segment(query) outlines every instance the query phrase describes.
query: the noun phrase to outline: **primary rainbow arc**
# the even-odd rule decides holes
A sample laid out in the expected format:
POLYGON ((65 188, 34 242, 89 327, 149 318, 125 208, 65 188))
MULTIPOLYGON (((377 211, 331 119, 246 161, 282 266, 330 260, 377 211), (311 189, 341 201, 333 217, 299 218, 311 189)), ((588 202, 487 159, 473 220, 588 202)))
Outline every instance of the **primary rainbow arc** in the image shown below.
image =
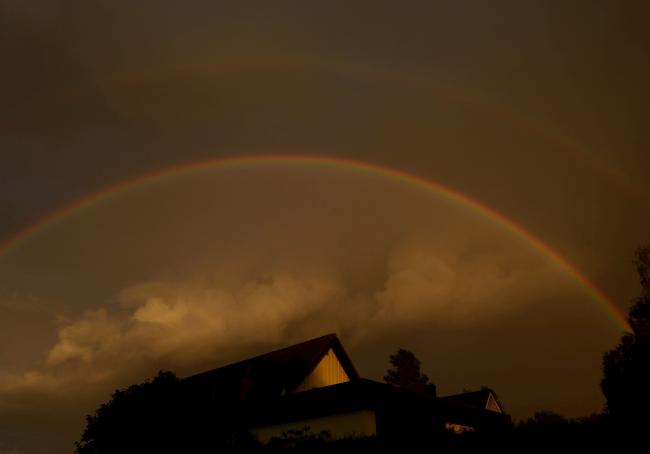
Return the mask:
POLYGON ((18 247, 32 237, 61 222, 67 218, 108 198, 113 197, 140 186, 175 176, 203 170, 223 167, 240 166, 255 163, 299 163, 353 170, 399 181, 425 189, 476 212, 488 218, 525 241, 557 264, 561 269, 569 274, 596 300, 604 305, 617 323, 626 331, 630 331, 630 327, 625 316, 619 307, 578 269, 549 245, 519 224, 486 205, 460 192, 436 182, 401 170, 370 163, 346 159, 307 155, 276 154, 274 155, 255 155, 216 159, 179 165, 148 173, 127 181, 114 185, 92 194, 48 215, 40 221, 28 227, 0 245, 0 258, 18 247))

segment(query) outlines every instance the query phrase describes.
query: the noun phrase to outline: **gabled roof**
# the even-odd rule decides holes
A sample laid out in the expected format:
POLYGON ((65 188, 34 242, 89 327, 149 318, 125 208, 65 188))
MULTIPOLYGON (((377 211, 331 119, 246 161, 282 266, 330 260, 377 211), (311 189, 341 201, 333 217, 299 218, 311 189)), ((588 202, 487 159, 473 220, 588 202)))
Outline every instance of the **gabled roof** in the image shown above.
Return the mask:
POLYGON ((277 397, 293 392, 317 365, 322 357, 332 348, 350 380, 358 380, 359 376, 336 334, 330 334, 278 350, 185 378, 182 382, 191 393, 197 393, 209 399, 232 403, 277 397))
POLYGON ((484 388, 480 390, 453 395, 443 397, 444 399, 470 406, 488 410, 488 405, 492 399, 495 405, 499 408, 499 412, 503 411, 494 392, 488 388, 484 388))

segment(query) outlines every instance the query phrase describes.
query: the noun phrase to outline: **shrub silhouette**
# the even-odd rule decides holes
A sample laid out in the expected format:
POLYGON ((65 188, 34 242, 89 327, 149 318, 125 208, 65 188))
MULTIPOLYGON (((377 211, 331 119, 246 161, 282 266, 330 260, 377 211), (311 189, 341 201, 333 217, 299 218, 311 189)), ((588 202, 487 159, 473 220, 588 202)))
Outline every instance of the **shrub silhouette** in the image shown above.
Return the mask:
POLYGON ((153 379, 115 391, 108 402, 100 406, 93 415, 86 416, 86 427, 80 439, 76 444, 76 454, 133 453, 155 452, 160 453, 197 452, 205 450, 234 450, 252 448, 256 444, 233 409, 210 405, 194 400, 185 391, 180 381, 173 372, 161 371, 153 379))

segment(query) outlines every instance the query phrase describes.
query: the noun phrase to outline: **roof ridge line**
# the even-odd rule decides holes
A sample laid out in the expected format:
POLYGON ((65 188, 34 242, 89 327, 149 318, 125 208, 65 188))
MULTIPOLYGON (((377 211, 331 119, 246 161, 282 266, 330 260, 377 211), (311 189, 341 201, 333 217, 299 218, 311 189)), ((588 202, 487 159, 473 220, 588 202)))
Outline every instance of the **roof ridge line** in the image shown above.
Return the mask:
MULTIPOLYGON (((183 380, 200 376, 219 370, 235 366, 240 365, 247 362, 251 362, 257 359, 267 356, 292 348, 311 342, 316 341, 320 339, 330 338, 328 343, 335 339, 339 339, 336 333, 330 333, 325 335, 320 336, 300 342, 296 344, 289 345, 275 350, 244 359, 231 363, 226 364, 215 368, 185 377, 183 380)), ((319 359, 322 354, 320 351, 319 359)))

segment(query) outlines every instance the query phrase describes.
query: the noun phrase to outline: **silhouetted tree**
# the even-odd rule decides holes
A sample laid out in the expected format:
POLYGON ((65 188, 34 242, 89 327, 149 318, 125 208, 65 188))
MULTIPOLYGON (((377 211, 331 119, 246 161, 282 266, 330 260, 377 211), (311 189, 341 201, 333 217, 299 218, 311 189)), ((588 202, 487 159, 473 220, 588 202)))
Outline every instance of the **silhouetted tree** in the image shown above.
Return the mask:
POLYGON ((153 452, 160 453, 199 452, 244 449, 254 446, 255 442, 244 426, 240 424, 236 413, 224 407, 219 408, 194 399, 184 390, 182 382, 171 372, 160 371, 153 380, 115 391, 108 402, 100 406, 93 415, 88 415, 86 419, 86 427, 80 440, 76 444, 76 454, 131 453, 153 452))
POLYGON ((125 389, 117 390, 113 393, 109 402, 101 405, 94 415, 87 416, 86 420, 87 424, 80 441, 76 443, 78 454, 96 454, 114 452, 127 452, 155 450, 170 444, 169 436, 178 430, 174 413, 179 405, 179 380, 172 372, 161 372, 151 381, 133 385, 125 389))
POLYGON ((435 384, 429 382, 429 377, 421 372, 421 362, 411 351, 401 348, 394 354, 389 356, 390 362, 392 366, 384 377, 385 382, 391 385, 411 390, 436 396, 436 388, 435 384))
POLYGON ((632 331, 624 333, 620 344, 614 349, 606 353, 603 358, 603 378, 601 382, 601 387, 606 400, 606 410, 621 426, 630 427, 646 427, 650 420, 650 275, 650 246, 637 248, 635 264, 639 275, 642 291, 641 296, 635 299, 628 315, 628 321, 632 331))

